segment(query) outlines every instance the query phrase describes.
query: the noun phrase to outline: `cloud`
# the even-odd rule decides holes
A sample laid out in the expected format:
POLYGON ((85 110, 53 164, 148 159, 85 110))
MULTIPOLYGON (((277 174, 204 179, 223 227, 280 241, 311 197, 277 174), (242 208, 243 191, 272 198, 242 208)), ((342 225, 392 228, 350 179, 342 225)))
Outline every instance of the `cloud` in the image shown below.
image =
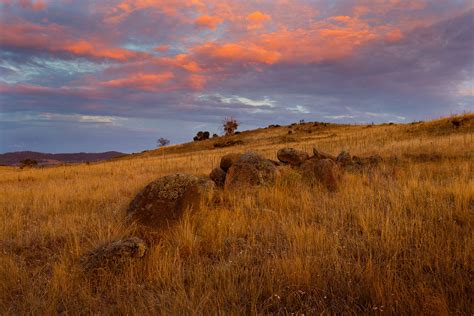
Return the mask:
MULTIPOLYGON (((10 115, 28 112, 48 113, 38 124, 55 124, 64 129, 67 123, 83 126, 95 121, 106 126, 108 118, 126 118, 126 130, 146 134, 140 127, 141 120, 158 120, 165 118, 175 121, 172 126, 168 124, 162 134, 175 134, 178 141, 190 139, 183 132, 194 132, 193 127, 183 128, 191 124, 213 127, 224 116, 242 118, 248 126, 289 123, 300 119, 315 120, 325 119, 341 122, 403 120, 422 119, 472 109, 472 65, 474 13, 471 1, 342 0, 335 2, 327 0, 315 1, 186 0, 168 1, 163 0, 83 1, 12 1, 0 0, 2 12, 0 24, 0 112, 10 115)), ((34 133, 34 128, 20 122, 7 122, 12 129, 21 129, 23 137, 16 137, 11 131, 12 143, 28 143, 25 132, 34 133)), ((125 125, 114 125, 115 132, 124 136, 125 125)), ((46 130, 35 127, 42 134, 46 130)))
POLYGON ((270 16, 259 11, 254 11, 247 16, 248 26, 247 24, 247 29, 250 30, 258 29, 262 28, 264 22, 271 20, 270 16))
POLYGON ((24 9, 36 11, 43 10, 46 8, 46 2, 43 0, 0 0, 0 4, 7 6, 12 6, 17 5, 24 9))
POLYGON ((143 91, 150 91, 148 92, 158 91, 165 83, 174 78, 174 74, 171 72, 164 72, 166 73, 154 74, 149 74, 143 73, 133 74, 129 77, 111 80, 103 82, 102 85, 106 87, 114 88, 118 88, 135 89, 143 91))
POLYGON ((216 26, 223 21, 223 19, 219 17, 213 16, 203 15, 205 16, 199 16, 195 21, 195 25, 199 27, 207 28, 213 30, 214 30, 218 27, 216 26))

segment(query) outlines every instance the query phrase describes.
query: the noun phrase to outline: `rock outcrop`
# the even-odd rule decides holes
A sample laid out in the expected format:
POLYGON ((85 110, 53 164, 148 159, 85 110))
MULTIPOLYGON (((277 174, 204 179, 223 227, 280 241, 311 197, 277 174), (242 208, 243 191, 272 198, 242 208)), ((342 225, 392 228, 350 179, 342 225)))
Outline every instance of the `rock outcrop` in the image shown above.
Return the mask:
POLYGON ((279 172, 276 166, 271 162, 265 158, 253 152, 247 152, 240 157, 229 169, 226 176, 225 189, 230 189, 230 188, 273 184, 275 181, 279 172))
POLYGON ((322 184, 330 191, 337 191, 340 185, 342 177, 342 171, 338 165, 334 161, 330 159, 309 159, 301 166, 301 170, 304 179, 311 183, 318 182, 322 184))
POLYGON ((225 172, 227 172, 232 165, 237 161, 239 160, 242 155, 241 153, 231 153, 224 155, 221 159, 220 164, 220 168, 225 172))
POLYGON ((277 155, 278 160, 286 164, 288 164, 292 166, 300 166, 303 162, 309 158, 309 156, 306 152, 298 150, 291 148, 285 148, 278 150, 277 155))
POLYGON ((173 174, 158 179, 150 183, 141 191, 137 195, 131 203, 127 211, 127 221, 136 223, 154 228, 164 228, 179 220, 187 209, 195 211, 199 209, 202 202, 212 191, 215 185, 212 181, 208 179, 186 174, 173 174))
POLYGON ((337 160, 335 159, 337 158, 330 154, 317 149, 318 148, 313 148, 313 156, 310 158, 313 159, 319 160, 324 159, 330 159, 334 161, 337 160))
POLYGON ((218 167, 219 168, 214 168, 209 175, 209 178, 215 183, 217 187, 223 188, 225 183, 226 177, 226 173, 222 168, 218 167))

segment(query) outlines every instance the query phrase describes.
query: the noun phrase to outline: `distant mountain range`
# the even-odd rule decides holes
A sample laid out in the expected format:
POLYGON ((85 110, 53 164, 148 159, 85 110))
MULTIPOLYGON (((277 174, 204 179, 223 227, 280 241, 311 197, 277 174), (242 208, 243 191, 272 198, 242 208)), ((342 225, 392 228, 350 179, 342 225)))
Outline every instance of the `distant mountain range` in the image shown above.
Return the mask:
POLYGON ((101 153, 86 153, 82 152, 78 153, 60 153, 56 154, 35 152, 29 151, 23 151, 19 152, 12 152, 0 154, 0 165, 19 165, 21 160, 29 159, 36 160, 39 165, 51 165, 65 163, 70 163, 91 162, 110 159, 125 155, 127 155, 123 153, 114 151, 105 152, 101 153))

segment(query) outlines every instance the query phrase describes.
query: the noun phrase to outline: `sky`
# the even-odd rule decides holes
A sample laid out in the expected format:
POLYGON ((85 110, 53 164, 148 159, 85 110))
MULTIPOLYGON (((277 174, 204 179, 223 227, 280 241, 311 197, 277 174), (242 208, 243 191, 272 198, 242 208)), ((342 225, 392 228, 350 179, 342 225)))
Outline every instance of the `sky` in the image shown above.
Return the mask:
POLYGON ((239 129, 250 129, 275 124, 287 124, 301 120, 343 123, 399 122, 403 123, 474 111, 474 3, 470 0, 212 0, 100 0, 0 0, 0 152, 31 150, 46 152, 94 152, 112 150, 136 152, 155 147, 158 137, 166 137, 173 143, 188 142, 200 129, 221 134, 220 126, 224 117, 235 117, 241 124, 239 129))

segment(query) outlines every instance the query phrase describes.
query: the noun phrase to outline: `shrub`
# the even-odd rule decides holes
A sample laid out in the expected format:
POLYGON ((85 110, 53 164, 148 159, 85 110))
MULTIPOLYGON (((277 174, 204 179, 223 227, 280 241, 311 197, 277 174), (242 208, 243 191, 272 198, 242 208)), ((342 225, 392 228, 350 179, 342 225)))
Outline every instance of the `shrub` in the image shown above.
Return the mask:
POLYGON ((209 139, 210 135, 211 134, 207 131, 199 131, 193 139, 195 141, 200 141, 209 139))

